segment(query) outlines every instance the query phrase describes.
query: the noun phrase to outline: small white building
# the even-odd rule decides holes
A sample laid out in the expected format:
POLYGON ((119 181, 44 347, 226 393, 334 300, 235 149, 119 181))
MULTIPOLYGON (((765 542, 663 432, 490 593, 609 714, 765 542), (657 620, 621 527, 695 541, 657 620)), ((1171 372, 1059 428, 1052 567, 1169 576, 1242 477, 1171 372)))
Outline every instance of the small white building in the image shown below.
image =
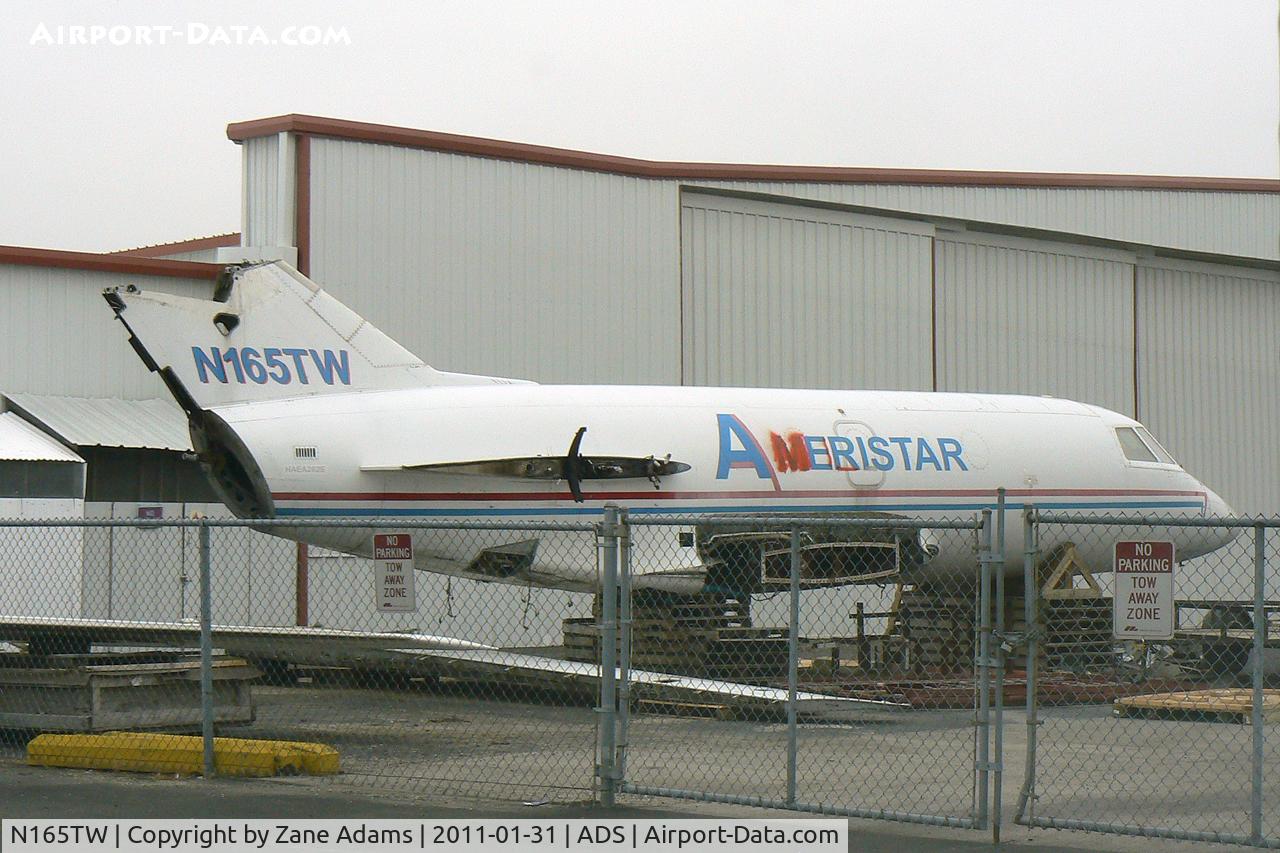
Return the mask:
MULTIPOLYGON (((82 458, 13 413, 0 413, 0 518, 33 520, 84 517, 85 462, 82 458)), ((79 616, 81 609, 82 529, 76 528, 0 527, 0 596, 3 612, 32 616, 79 616)))

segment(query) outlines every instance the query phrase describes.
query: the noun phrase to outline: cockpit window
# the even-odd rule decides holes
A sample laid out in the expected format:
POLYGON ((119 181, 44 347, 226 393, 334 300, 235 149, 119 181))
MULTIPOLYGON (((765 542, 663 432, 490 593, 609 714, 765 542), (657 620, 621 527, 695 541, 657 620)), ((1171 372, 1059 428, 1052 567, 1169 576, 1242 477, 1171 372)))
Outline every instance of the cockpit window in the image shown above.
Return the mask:
POLYGON ((1149 431, 1142 427, 1137 427, 1136 430, 1139 436, 1147 446, 1156 456, 1159 462, 1167 464, 1177 464, 1175 459, 1168 452, 1150 433, 1149 431))
POLYGON ((1154 452, 1149 448, 1138 434, 1135 429, 1128 427, 1116 428, 1116 432, 1126 458, 1132 461, 1154 463, 1159 461, 1154 452))

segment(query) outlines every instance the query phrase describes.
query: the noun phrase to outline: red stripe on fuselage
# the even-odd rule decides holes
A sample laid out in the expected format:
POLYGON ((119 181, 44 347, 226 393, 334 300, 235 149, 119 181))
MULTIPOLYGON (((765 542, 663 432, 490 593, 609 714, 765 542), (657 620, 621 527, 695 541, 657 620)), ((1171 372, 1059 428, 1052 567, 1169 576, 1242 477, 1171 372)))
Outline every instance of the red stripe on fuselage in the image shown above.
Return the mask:
MULTIPOLYGON (((953 489, 881 490, 788 490, 781 492, 770 490, 744 491, 687 491, 587 492, 582 496, 587 500, 657 500, 758 499, 764 497, 811 498, 856 497, 993 497, 996 491, 988 489, 953 489)), ((573 501, 572 493, 566 492, 478 492, 454 493, 376 492, 279 492, 272 495, 275 500, 286 501, 409 501, 442 502, 497 501, 573 501)), ((1098 489, 1011 489, 1006 491, 1008 497, 1106 497, 1191 496, 1207 500, 1206 492, 1188 490, 1098 489)))

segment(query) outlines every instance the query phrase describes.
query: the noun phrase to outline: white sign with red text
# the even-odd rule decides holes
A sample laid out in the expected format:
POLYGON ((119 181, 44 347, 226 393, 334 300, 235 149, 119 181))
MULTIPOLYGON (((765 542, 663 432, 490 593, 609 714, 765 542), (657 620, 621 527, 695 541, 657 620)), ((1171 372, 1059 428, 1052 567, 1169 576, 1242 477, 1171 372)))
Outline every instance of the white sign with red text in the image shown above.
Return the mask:
POLYGON ((375 534, 373 538, 373 555, 375 563, 375 580, 376 608, 383 612, 411 612, 417 610, 414 577, 411 535, 406 533, 396 534, 375 534))
POLYGON ((1114 573, 1115 581, 1113 612, 1113 632, 1116 639, 1172 639, 1174 629, 1174 582, 1175 549, 1172 541, 1122 541, 1115 543, 1114 573))

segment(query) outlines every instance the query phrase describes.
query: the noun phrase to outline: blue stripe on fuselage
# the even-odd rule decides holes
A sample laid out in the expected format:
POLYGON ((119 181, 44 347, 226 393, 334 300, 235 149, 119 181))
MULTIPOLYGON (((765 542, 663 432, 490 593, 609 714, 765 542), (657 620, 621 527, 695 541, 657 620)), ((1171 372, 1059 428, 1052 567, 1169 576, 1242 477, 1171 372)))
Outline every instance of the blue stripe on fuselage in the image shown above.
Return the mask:
MULTIPOLYGON (((298 507, 278 507, 278 517, 465 517, 530 516, 563 515, 568 516, 601 515, 602 507, 438 508, 298 507)), ((707 514, 800 515, 836 512, 848 513, 873 511, 972 512, 999 508, 994 502, 955 504, 880 504, 860 506, 843 505, 811 505, 780 508, 775 505, 742 506, 724 505, 626 508, 630 515, 684 515, 707 514)), ((1130 509, 1204 509, 1203 501, 1134 502, 1129 501, 1073 502, 1056 501, 1031 503, 1005 502, 1006 510, 1022 510, 1026 505, 1042 509, 1130 509)))

